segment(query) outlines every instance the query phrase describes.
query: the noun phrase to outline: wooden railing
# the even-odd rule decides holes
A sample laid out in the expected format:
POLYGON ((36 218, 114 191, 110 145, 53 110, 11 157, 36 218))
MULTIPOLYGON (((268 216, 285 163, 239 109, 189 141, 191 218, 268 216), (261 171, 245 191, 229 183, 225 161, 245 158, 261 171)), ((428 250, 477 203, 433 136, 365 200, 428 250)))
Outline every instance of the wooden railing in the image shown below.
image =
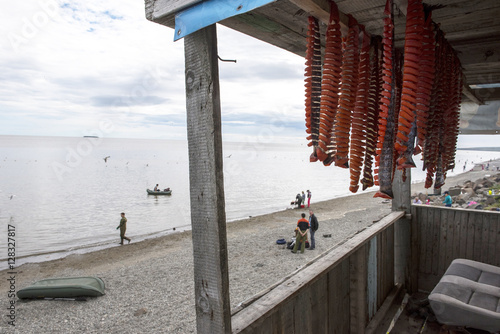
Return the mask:
POLYGON ((327 253, 316 261, 275 287, 249 305, 232 315, 232 333, 370 333, 377 325, 373 325, 377 311, 381 309, 389 295, 394 295, 396 259, 395 252, 395 243, 409 243, 409 233, 395 233, 395 225, 403 220, 404 212, 393 212, 387 216, 327 253), (407 240, 395 240, 395 235, 407 236, 407 240))
POLYGON ((424 205, 413 205, 411 209, 412 219, 412 251, 411 266, 412 290, 431 291, 445 272, 453 259, 462 258, 478 261, 493 265, 500 266, 500 213, 491 211, 459 209, 424 205))

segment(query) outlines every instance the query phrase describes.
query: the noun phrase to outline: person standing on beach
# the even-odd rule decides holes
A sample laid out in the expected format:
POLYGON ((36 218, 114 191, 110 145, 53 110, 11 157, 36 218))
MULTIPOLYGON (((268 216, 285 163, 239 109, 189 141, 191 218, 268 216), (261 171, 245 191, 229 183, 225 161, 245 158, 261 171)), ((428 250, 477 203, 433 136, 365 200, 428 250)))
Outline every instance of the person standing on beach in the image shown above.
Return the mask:
POLYGON ((314 214, 312 210, 309 210, 309 215, 310 213, 309 219, 310 242, 310 247, 307 249, 312 250, 316 249, 315 248, 315 233, 317 230, 319 226, 319 224, 317 218, 314 214))
POLYGON ((450 196, 448 191, 445 191, 444 194, 445 194, 445 198, 443 202, 444 203, 446 207, 451 207, 452 205, 452 200, 451 196, 450 196))
POLYGON ((306 199, 306 196, 303 190, 302 193, 302 204, 303 202, 305 206, 306 199))
POLYGON ((297 253, 297 250, 299 243, 301 248, 301 253, 304 253, 305 247, 305 243, 307 239, 307 232, 309 228, 309 222, 305 217, 305 213, 302 213, 301 216, 302 218, 298 220, 297 225, 298 229, 297 234, 296 241, 292 251, 292 253, 297 253))
POLYGON ((128 243, 130 243, 131 239, 125 236, 127 219, 124 212, 121 213, 121 218, 119 226, 115 229, 120 229, 120 236, 121 240, 120 244, 123 245, 123 239, 128 240, 128 243))
POLYGON ((312 195, 310 190, 307 190, 307 198, 308 200, 307 205, 308 209, 310 207, 310 203, 312 195))

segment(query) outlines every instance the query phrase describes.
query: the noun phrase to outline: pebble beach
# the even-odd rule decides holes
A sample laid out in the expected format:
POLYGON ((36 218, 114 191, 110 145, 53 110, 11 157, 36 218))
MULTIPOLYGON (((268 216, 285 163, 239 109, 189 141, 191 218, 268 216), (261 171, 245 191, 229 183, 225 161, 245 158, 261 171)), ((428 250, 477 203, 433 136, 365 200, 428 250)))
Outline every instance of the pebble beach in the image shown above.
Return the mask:
MULTIPOLYGON (((0 303, 3 314, 0 326, 0 333, 180 333, 196 333, 196 318, 194 304, 193 263, 193 250, 190 231, 180 231, 173 234, 120 246, 118 233, 116 247, 85 254, 74 254, 61 259, 45 262, 24 264, 12 270, 0 272, 0 303), (8 307, 13 299, 8 297, 10 286, 9 278, 15 275, 15 288, 20 289, 42 279, 54 277, 95 276, 102 278, 106 285, 106 294, 101 297, 89 298, 85 301, 63 300, 37 300, 23 301, 15 298, 15 326, 7 324, 8 307)), ((316 234, 316 250, 306 250, 304 254, 293 254, 281 245, 276 244, 277 239, 291 240, 296 223, 302 212, 308 214, 307 209, 290 209, 229 223, 227 227, 231 310, 236 309, 239 305, 314 259, 387 215, 391 210, 391 201, 373 197, 374 191, 310 204, 319 221, 319 229, 316 234)), ((468 180, 477 180, 495 172, 484 170, 474 170, 447 179, 443 189, 462 184, 468 180)), ((412 193, 427 193, 422 183, 412 184, 412 193)), ((496 169, 500 164, 500 159, 489 164, 496 169)))

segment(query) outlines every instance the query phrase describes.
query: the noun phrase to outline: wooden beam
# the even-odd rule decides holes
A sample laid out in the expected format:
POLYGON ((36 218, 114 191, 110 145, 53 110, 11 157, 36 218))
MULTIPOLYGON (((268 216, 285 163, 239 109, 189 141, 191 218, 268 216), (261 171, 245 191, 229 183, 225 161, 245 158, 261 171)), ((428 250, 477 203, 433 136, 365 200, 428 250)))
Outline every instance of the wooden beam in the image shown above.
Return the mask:
POLYGON ((468 85, 464 84, 462 89, 462 93, 473 102, 480 105, 484 105, 484 101, 476 96, 474 92, 468 85))
POLYGON ((152 2, 152 9, 151 13, 153 21, 159 19, 164 18, 167 16, 172 15, 184 9, 202 1, 203 0, 156 0, 152 1, 150 0, 146 0, 146 4, 152 2))
MULTIPOLYGON (((330 0, 288 0, 292 3, 303 10, 310 15, 315 17, 327 25, 330 19, 330 0)), ((348 23, 348 17, 343 13, 339 9, 339 16, 342 33, 343 35, 347 35, 348 23)))
POLYGON ((195 300, 197 321, 197 333, 231 333, 231 328, 226 223, 224 197, 220 99, 217 48, 216 26, 212 25, 185 37, 185 75, 189 161, 192 234, 194 261, 195 300))

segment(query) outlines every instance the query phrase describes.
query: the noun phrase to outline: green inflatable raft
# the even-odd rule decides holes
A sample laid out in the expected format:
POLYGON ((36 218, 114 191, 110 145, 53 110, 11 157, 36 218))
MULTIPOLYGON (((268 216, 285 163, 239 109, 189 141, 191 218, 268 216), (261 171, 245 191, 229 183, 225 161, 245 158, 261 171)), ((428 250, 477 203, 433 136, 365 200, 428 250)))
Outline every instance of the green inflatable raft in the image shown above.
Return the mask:
POLYGON ((97 277, 73 277, 71 278, 53 278, 41 280, 36 282, 30 286, 19 290, 17 293, 18 298, 22 299, 33 298, 69 298, 90 296, 95 297, 104 295, 105 285, 102 279, 97 277))

